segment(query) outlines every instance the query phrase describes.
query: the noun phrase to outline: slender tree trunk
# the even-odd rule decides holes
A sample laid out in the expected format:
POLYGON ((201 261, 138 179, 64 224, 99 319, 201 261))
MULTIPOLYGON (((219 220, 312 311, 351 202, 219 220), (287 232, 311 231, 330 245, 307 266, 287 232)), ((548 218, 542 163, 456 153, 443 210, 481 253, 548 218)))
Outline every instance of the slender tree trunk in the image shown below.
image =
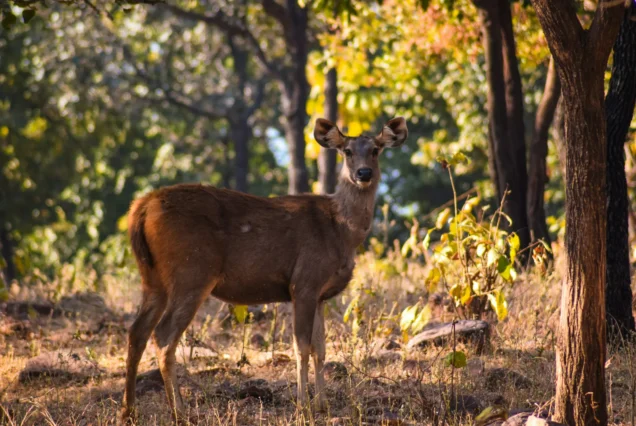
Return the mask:
POLYGON ((636 100, 636 22, 630 19, 629 13, 626 13, 614 46, 613 66, 609 89, 605 101, 607 125, 607 229, 606 312, 609 338, 620 338, 635 329, 632 304, 631 277, 629 255, 628 199, 625 166, 625 155, 624 144, 633 117, 636 100))
POLYGON ((500 200, 505 198, 504 212, 510 216, 513 222, 512 229, 518 233, 523 247, 527 246, 529 239, 526 205, 526 194, 527 176, 525 160, 525 145, 523 137, 522 111, 521 85, 517 65, 511 22, 502 26, 501 17, 511 20, 509 6, 506 13, 501 11, 500 0, 473 0, 478 9, 483 33, 487 67, 488 95, 489 143, 490 153, 489 168, 500 200), (507 39, 504 41, 502 35, 507 39))
POLYGON ((234 166, 235 190, 243 192, 248 192, 249 155, 249 143, 251 136, 251 127, 248 122, 247 117, 238 117, 238 120, 231 120, 231 134, 235 153, 234 166))
POLYGON ((530 147, 530 155, 528 193, 528 215, 532 241, 543 240, 549 244, 550 240, 545 214, 544 203, 545 184, 547 180, 546 167, 546 158, 548 151, 548 135, 560 95, 561 90, 553 59, 551 57, 549 65, 543 94, 535 118, 534 129, 530 147))
POLYGON ((289 75, 280 76, 282 83, 282 107, 285 118, 284 126, 286 139, 288 143, 290 157, 288 194, 298 194, 310 191, 307 165, 305 161, 305 141, 304 130, 308 119, 306 111, 306 105, 309 95, 309 85, 307 80, 306 71, 308 56, 308 10, 300 6, 296 0, 287 0, 286 12, 287 16, 286 27, 286 46, 291 55, 292 59, 289 75))
MULTIPOLYGON (((554 124, 552 127, 552 136, 559 161, 559 166, 565 186, 566 182, 565 180, 566 170, 566 153, 567 149, 565 141, 565 115, 562 97, 560 97, 557 103, 554 120, 554 124)), ((558 79, 558 72, 557 77, 558 79)))
POLYGON ((0 223, 0 241, 2 257, 4 258, 6 265, 4 269, 4 273, 7 283, 9 283, 16 278, 16 270, 15 265, 13 259, 13 244, 10 237, 9 233, 5 227, 4 223, 0 223))
POLYGON ((604 70, 624 12, 622 4, 615 5, 606 0, 599 1, 597 11, 589 30, 584 30, 579 22, 574 0, 532 0, 535 9, 554 59, 561 84, 565 115, 566 167, 566 237, 567 269, 562 292, 560 322, 557 337, 557 377, 555 413, 556 421, 570 425, 606 425, 608 420, 605 384, 606 329, 605 312, 606 210, 606 167, 607 147, 604 96, 604 70))
MULTIPOLYGON (((508 185, 511 192, 509 196, 514 204, 513 226, 520 238, 521 246, 525 248, 530 243, 530 230, 528 225, 527 208, 527 191, 528 179, 526 159, 525 128, 523 113, 523 94, 522 83, 518 65, 512 20, 510 0, 498 0, 499 19, 502 38, 502 48, 504 79, 506 90, 506 98, 508 142, 514 161, 514 165, 509 172, 510 178, 508 185)), ((525 252, 521 257, 525 257, 525 252)))
MULTIPOLYGON (((335 192, 337 180, 336 170, 337 160, 337 151, 333 149, 326 149, 321 147, 318 161, 319 169, 319 178, 321 194, 331 194, 335 192)), ((337 97, 338 93, 337 84, 337 73, 335 68, 331 68, 327 73, 324 91, 325 97, 325 118, 335 123, 338 117, 338 102, 337 97)))

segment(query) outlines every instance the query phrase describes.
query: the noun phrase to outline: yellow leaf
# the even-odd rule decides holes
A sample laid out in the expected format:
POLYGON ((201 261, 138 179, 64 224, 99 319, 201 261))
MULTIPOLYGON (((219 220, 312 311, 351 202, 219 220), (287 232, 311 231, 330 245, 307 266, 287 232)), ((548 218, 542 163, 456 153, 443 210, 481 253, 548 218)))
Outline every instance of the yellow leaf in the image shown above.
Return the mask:
POLYGON ((248 315, 248 307, 245 305, 234 305, 232 309, 232 311, 238 323, 245 323, 246 320, 248 315))
POLYGON ((492 248, 488 251, 487 258, 487 266, 489 267, 497 263, 500 257, 498 252, 493 248, 492 248))
POLYGON ((431 307, 427 304, 419 313, 411 325, 411 329, 412 333, 416 334, 420 332, 429 322, 432 315, 431 307))
POLYGON ((451 212, 450 208, 447 208, 440 212, 436 220, 436 228, 441 229, 445 225, 448 220, 450 216, 451 212))
POLYGON ((408 329, 411 325, 415 319, 418 308, 418 304, 411 306, 404 309, 401 315, 400 323, 400 327, 403 331, 408 329))

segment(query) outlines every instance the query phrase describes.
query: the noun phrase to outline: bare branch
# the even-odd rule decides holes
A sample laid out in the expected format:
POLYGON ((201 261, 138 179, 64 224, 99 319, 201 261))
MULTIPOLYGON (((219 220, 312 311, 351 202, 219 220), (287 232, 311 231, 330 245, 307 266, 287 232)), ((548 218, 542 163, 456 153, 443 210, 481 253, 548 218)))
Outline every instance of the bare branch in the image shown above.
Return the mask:
POLYGON ((250 107, 247 111, 247 117, 251 117, 261 106, 264 99, 266 79, 260 79, 257 84, 256 91, 254 98, 250 107))
POLYGON ((551 51, 558 65, 569 64, 576 63, 575 58, 579 58, 582 54, 583 48, 584 31, 578 19, 575 4, 573 0, 531 0, 543 29, 551 51))
POLYGON ((595 15, 587 36, 587 41, 595 55, 597 60, 605 66, 615 40, 618 34, 621 22, 625 12, 625 0, 599 0, 595 15))
POLYGON ((268 59, 260 44, 252 32, 246 27, 236 22, 232 22, 229 17, 220 10, 213 15, 200 13, 188 10, 172 5, 165 4, 163 7, 169 10, 174 14, 183 18, 197 21, 201 21, 214 26, 222 30, 229 36, 235 35, 243 37, 251 46, 260 64, 270 73, 276 74, 281 71, 271 63, 268 59))
POLYGON ((261 0, 261 3, 266 14, 268 15, 277 21, 286 28, 287 22, 287 13, 285 7, 278 3, 274 0, 261 0))

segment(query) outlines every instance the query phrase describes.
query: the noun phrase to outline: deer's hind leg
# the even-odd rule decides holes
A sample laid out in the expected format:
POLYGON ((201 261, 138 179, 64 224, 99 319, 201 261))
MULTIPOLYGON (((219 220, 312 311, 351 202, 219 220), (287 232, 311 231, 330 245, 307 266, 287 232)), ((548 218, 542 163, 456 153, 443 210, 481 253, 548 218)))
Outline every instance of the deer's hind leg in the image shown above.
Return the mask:
POLYGON ((324 410, 326 407, 326 401, 324 375, 324 362, 326 354, 325 339, 324 316, 324 307, 323 303, 319 303, 315 311, 312 336, 311 341, 311 351, 314 363, 315 377, 315 389, 316 393, 315 400, 315 408, 318 410, 324 410))
POLYGON ((135 401, 136 379, 139 363, 147 344, 147 342, 153 330, 159 321, 166 307, 167 297, 165 290, 158 282, 153 281, 149 282, 144 278, 142 294, 142 300, 137 317, 129 330, 125 389, 123 399, 122 420, 127 421, 133 412, 135 401))
POLYGON ((200 306, 213 289, 214 284, 198 286, 175 286, 170 296, 166 310, 155 330, 153 337, 159 352, 158 357, 159 368, 162 376, 169 404, 174 418, 179 421, 184 411, 184 405, 178 384, 175 365, 176 361, 175 353, 182 335, 194 317, 200 306))

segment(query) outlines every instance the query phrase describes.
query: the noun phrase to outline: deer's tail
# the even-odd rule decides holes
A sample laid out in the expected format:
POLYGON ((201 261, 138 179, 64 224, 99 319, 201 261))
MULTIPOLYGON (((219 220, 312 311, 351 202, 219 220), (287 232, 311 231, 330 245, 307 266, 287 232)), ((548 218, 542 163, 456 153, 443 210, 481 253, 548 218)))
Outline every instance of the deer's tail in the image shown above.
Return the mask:
POLYGON ((153 260, 145 233, 145 222, 148 197, 144 197, 132 203, 128 216, 128 231, 133 252, 140 266, 143 264, 149 267, 153 267, 153 260))

